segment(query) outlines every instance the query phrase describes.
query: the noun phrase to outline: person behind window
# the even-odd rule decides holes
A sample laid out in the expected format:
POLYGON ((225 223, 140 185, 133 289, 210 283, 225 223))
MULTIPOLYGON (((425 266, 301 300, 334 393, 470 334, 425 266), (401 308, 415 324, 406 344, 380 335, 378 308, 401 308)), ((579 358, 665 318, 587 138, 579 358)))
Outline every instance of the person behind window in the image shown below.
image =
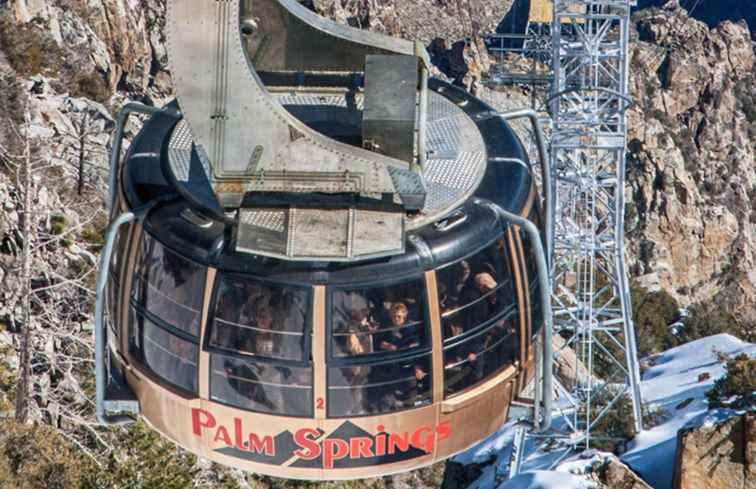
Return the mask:
POLYGON ((378 325, 374 324, 370 317, 370 309, 366 300, 360 295, 354 293, 350 295, 348 303, 349 322, 346 326, 347 338, 347 351, 349 356, 359 356, 375 352, 374 351, 373 333, 378 329, 378 325))
MULTIPOLYGON (((272 386, 268 386, 260 381, 270 384, 280 384, 283 375, 279 370, 272 368, 265 368, 259 365, 246 363, 226 362, 225 369, 226 375, 229 379, 229 385, 243 397, 270 410, 281 407, 282 395, 279 388, 272 386)), ((256 310, 254 316, 254 329, 235 329, 235 334, 242 334, 243 338, 237 338, 237 343, 241 352, 272 358, 276 357, 278 348, 273 330, 273 312, 269 306, 259 306, 256 310)))
MULTIPOLYGON (((481 377, 482 371, 482 363, 478 361, 478 354, 480 343, 479 337, 473 337, 465 341, 459 345, 450 349, 445 352, 444 357, 446 384, 455 386, 460 385, 468 386, 473 384, 481 377)), ((459 317, 451 316, 445 322, 444 339, 448 340, 462 335, 466 332, 463 323, 459 317)), ((446 311, 442 311, 442 315, 446 314, 454 309, 450 309, 446 311)))
MULTIPOLYGON (((446 367, 466 362, 474 363, 477 359, 477 346, 479 342, 474 339, 465 341, 462 345, 456 347, 452 350, 453 354, 446 357, 445 362, 446 367)), ((457 318, 453 318, 446 322, 444 336, 447 340, 464 334, 465 330, 461 321, 457 318)))
POLYGON ((458 271, 457 282, 455 286, 456 297, 461 297, 465 289, 470 286, 469 280, 472 274, 470 265, 466 260, 462 260, 458 265, 458 271))
POLYGON ((475 287, 474 298, 468 296, 467 303, 475 303, 469 313, 469 323, 468 327, 474 327, 484 323, 495 315, 498 310, 498 295, 496 291, 498 284, 491 274, 486 272, 482 272, 475 275, 473 282, 475 287))
POLYGON ((501 366, 510 364, 515 361, 518 349, 518 344, 516 326, 510 317, 499 319, 486 335, 483 341, 483 348, 486 352, 485 359, 485 370, 487 375, 499 369, 501 366))
MULTIPOLYGON (((374 347, 372 334, 377 328, 370 319, 370 311, 367 300, 361 295, 355 292, 344 296, 345 315, 348 322, 341 327, 346 335, 345 351, 347 356, 360 356, 373 353, 374 347)), ((346 380, 351 387, 350 392, 352 399, 348 414, 357 414, 364 413, 367 408, 365 393, 363 388, 370 373, 370 368, 366 366, 351 366, 343 369, 346 380)))
POLYGON ((452 298, 449 295, 448 291, 448 287, 445 282, 439 281, 438 284, 439 306, 442 310, 450 309, 449 308, 452 302, 452 298))
POLYGON ((276 335, 277 348, 277 352, 280 358, 291 360, 301 360, 304 346, 304 335, 302 334, 304 329, 305 315, 304 307, 293 292, 285 291, 282 295, 273 313, 275 319, 274 324, 274 329, 284 334, 276 335))
POLYGON ((222 294, 218 302, 216 313, 217 320, 216 320, 211 339, 212 345, 220 348, 232 350, 238 350, 240 345, 239 341, 240 339, 236 333, 239 329, 234 325, 239 321, 240 311, 238 305, 231 295, 222 294))
POLYGON ((274 334, 272 330, 273 322, 273 315, 271 309, 266 306, 262 306, 257 309, 255 316, 255 329, 254 333, 247 336, 247 345, 245 345, 245 351, 270 358, 275 357, 276 349, 276 343, 274 339, 274 334))
MULTIPOLYGON (((398 403, 405 407, 413 406, 416 401, 419 385, 425 378, 427 374, 420 364, 411 361, 391 364, 383 370, 379 380, 386 381, 401 379, 401 383, 395 384, 394 388, 386 390, 382 396, 382 402, 398 403)), ((391 329, 382 335, 379 344, 381 350, 392 351, 404 350, 420 346, 421 342, 417 326, 409 326, 408 317, 408 308, 404 302, 398 302, 393 304, 390 311, 391 329)))
MULTIPOLYGON (((474 280, 475 286, 479 292, 481 296, 485 296, 490 292, 496 289, 498 284, 491 274, 487 272, 483 272, 476 275, 474 280)), ((496 299, 495 293, 488 296, 488 298, 490 303, 495 303, 496 299)))
POLYGON ((413 326, 409 326, 408 319, 409 312, 407 306, 402 302, 398 302, 391 306, 390 313, 391 329, 380 336, 379 344, 380 350, 397 351, 416 347, 420 345, 420 340, 417 328, 413 326))

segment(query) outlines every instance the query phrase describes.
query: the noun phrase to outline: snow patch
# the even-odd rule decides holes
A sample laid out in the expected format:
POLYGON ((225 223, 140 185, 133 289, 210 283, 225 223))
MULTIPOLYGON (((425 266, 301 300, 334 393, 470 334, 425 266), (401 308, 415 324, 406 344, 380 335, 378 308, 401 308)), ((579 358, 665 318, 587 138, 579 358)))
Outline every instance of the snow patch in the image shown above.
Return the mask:
MULTIPOLYGON (((655 489, 672 489, 678 430, 686 428, 718 424, 742 412, 726 409, 710 409, 704 395, 712 388, 715 381, 724 375, 725 369, 718 359, 719 352, 731 356, 744 353, 756 358, 756 344, 746 343, 726 333, 694 341, 669 350, 653 358, 643 359, 651 367, 643 373, 641 389, 644 403, 653 408, 662 408, 667 414, 662 423, 638 435, 628 445, 628 451, 619 458, 655 489)), ((598 487, 583 475, 591 473, 596 463, 614 455, 597 452, 567 456, 564 449, 540 450, 535 440, 527 438, 525 448, 525 456, 520 475, 505 482, 514 436, 519 423, 513 421, 506 424, 484 441, 459 455, 453 460, 463 464, 490 464, 484 467, 482 474, 468 489, 581 489, 598 487)), ((555 421, 558 428, 561 421, 557 417, 555 421)))
POLYGON ((595 483, 567 473, 550 471, 534 471, 519 475, 499 486, 498 489, 594 489, 599 486, 595 483))
POLYGON ((733 356, 743 352, 756 358, 756 345, 744 342, 730 335, 721 334, 694 341, 666 351, 652 360, 653 366, 642 375, 641 391, 644 402, 664 409, 668 414, 668 418, 658 426, 651 428, 636 436, 621 459, 635 471, 655 489, 672 489, 677 441, 677 434, 680 429, 700 426, 706 423, 715 424, 721 422, 738 413, 736 411, 719 409, 710 411, 705 396, 716 380, 724 375, 725 369, 717 358, 718 352, 733 356))

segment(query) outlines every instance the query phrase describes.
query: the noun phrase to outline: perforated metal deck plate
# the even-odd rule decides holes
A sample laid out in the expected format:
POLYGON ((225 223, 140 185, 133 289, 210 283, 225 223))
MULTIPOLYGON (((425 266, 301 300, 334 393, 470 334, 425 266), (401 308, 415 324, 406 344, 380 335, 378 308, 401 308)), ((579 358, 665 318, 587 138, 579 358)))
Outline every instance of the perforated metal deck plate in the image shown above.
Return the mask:
MULTIPOLYGON (((408 218, 406 226, 408 230, 418 228, 438 220, 459 206, 472 195, 480 183, 485 173, 487 155, 483 138, 472 119, 459 107, 439 93, 431 91, 428 97, 427 150, 429 154, 423 173, 427 194, 426 200, 422 211, 408 218)), ((351 99, 343 95, 327 94, 279 93, 276 98, 286 107, 297 106, 326 106, 349 107, 361 109, 363 104, 363 96, 358 93, 351 99)))
MULTIPOLYGON (((393 255, 404 251, 403 233, 437 221, 459 206, 473 194, 484 176, 487 160, 484 140, 473 121, 462 109, 439 93, 430 91, 429 96, 427 135, 428 158, 422 173, 427 194, 422 211, 410 216, 396 213, 347 209, 328 211, 292 207, 288 209, 272 208, 240 209, 240 224, 237 236, 237 250, 292 260, 325 259, 341 261, 393 255)), ((364 102, 362 94, 273 92, 283 106, 293 110, 297 108, 333 106, 351 109, 359 114, 364 102)), ((192 148, 188 125, 181 121, 176 127, 169 143, 168 152, 170 166, 179 181, 188 180, 192 148)), ((200 157, 204 171, 211 172, 210 165, 200 157)))
POLYGON ((240 225, 237 231, 237 250, 257 254, 294 260, 322 260, 327 259, 339 261, 365 259, 402 253, 404 249, 403 237, 404 233, 403 216, 398 213, 349 208, 343 209, 325 209, 299 208, 294 206, 287 209, 240 209, 240 225))
MULTIPOLYGON (((186 120, 183 119, 178 122, 171 135, 168 146, 168 158, 169 164, 177 181, 185 183, 189 181, 189 177, 191 165, 193 142, 192 135, 186 120)), ((210 179, 211 166, 202 153, 198 153, 200 162, 206 175, 210 179)))

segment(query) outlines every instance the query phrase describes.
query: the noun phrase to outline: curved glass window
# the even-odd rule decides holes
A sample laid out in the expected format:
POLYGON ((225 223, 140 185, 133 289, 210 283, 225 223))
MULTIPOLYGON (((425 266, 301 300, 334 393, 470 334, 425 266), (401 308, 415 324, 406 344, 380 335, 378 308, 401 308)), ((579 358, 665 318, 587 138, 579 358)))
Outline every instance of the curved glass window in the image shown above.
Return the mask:
POLYGON ((512 288, 512 280, 509 268, 509 252, 505 238, 503 236, 491 245, 461 261, 437 271, 438 292, 444 330, 448 330, 453 326, 468 332, 500 314, 516 301, 512 288))
POLYGON ((422 277, 398 284, 333 290, 331 295, 330 312, 331 361, 328 371, 328 416, 338 417, 380 414, 424 405, 431 402, 431 368, 430 339, 426 318, 425 283, 422 277))
POLYGON ((274 284, 249 277, 223 275, 219 278, 213 319, 208 328, 207 344, 211 353, 210 396, 212 400, 251 411, 303 417, 311 416, 313 408, 312 371, 309 349, 311 335, 310 320, 310 288, 274 284))
POLYGON ((519 315, 510 267, 509 249, 504 234, 491 245, 459 262, 437 271, 438 294, 441 311, 442 333, 444 340, 444 368, 445 392, 447 396, 460 392, 513 363, 519 353, 519 315))
POLYGON ((333 357, 357 357, 377 353, 405 352, 427 347, 429 339, 425 317, 425 286, 423 278, 396 285, 367 288, 336 290, 331 295, 331 351, 333 357))
POLYGON ((313 407, 312 392, 312 368, 278 366, 259 362, 255 360, 217 354, 211 355, 210 398, 215 401, 253 411, 304 417, 311 416, 313 407))
POLYGON ((197 344, 169 331, 165 328, 160 326, 132 307, 129 311, 130 347, 133 354, 156 375, 176 386, 185 390, 195 393, 197 392, 197 366, 199 349, 197 344))
MULTIPOLYGON (((503 367, 513 364, 518 358, 519 349, 518 318, 516 309, 513 305, 503 316, 495 320, 491 325, 458 343, 444 347, 444 365, 445 395, 450 396, 462 391, 499 371, 503 367)), ((452 332, 447 332, 446 340, 453 340, 452 332)))
POLYGON ((275 359, 298 361, 305 361, 305 328, 308 321, 309 301, 308 289, 301 287, 274 285, 253 279, 224 276, 221 279, 215 309, 215 318, 212 325, 208 343, 210 347, 229 352, 275 359))
POLYGON ((122 263, 126 258, 126 251, 127 237, 131 226, 125 225, 120 228, 115 241, 109 269, 109 279, 107 283, 106 297, 106 320, 111 332, 117 340, 120 339, 120 328, 117 327, 117 311, 118 299, 120 295, 120 280, 121 278, 120 267, 122 263))
POLYGON ((382 363, 360 364, 328 368, 328 416, 333 417, 341 417, 379 414, 426 405, 432 403, 431 368, 431 354, 400 358, 382 363))
POLYGON ((187 260, 163 246, 146 233, 143 233, 139 248, 136 264, 133 289, 133 298, 143 309, 178 329, 194 336, 199 336, 202 306, 206 275, 206 269, 200 265, 187 260))
MULTIPOLYGON (((534 337, 539 332, 544 320, 542 306, 541 308, 540 287, 537 264, 535 258, 536 249, 532 244, 528 234, 521 230, 521 239, 523 246, 523 252, 528 279, 527 279, 529 286, 530 303, 532 312, 532 324, 534 337)), ((537 225, 541 230, 541 222, 539 212, 534 208, 530 214, 529 219, 537 225)))

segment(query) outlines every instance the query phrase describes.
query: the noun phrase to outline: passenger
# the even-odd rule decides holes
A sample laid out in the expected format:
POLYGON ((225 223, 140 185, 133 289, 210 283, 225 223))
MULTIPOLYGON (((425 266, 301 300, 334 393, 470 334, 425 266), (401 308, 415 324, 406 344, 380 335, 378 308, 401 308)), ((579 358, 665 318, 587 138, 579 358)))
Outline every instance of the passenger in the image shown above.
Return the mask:
POLYGON ((454 312, 458 307, 456 303, 451 303, 446 308, 441 311, 442 320, 444 325, 444 339, 446 340, 460 335, 464 333, 465 329, 458 314, 454 314, 454 312))
POLYGON ((349 356, 358 356, 373 353, 374 349, 373 333, 379 328, 370 318, 370 309, 365 298, 354 292, 349 299, 347 305, 349 317, 349 321, 346 326, 347 340, 347 352, 349 356))
POLYGON ((282 297, 281 305, 281 310, 277 311, 273 314, 280 319, 276 322, 277 328, 275 328, 285 334, 281 334, 278 339, 279 345, 279 354, 281 358, 295 360, 301 359, 304 347, 304 335, 305 313, 304 308, 296 294, 292 292, 285 292, 282 297))
POLYGON ((457 283, 455 287, 457 296, 460 297, 464 289, 470 285, 469 280, 471 276, 471 269, 469 264, 466 260, 462 260, 459 264, 459 268, 458 272, 457 283))
MULTIPOLYGON (((448 351, 445 357, 445 366, 448 368, 454 368, 465 363, 473 364, 477 359, 477 354, 479 342, 476 338, 472 338, 465 341, 460 345, 448 351)), ((460 319, 452 317, 445 322, 445 339, 453 338, 464 334, 465 330, 460 319)))
POLYGON ((489 274, 495 281, 498 274, 496 269, 493 264, 489 262, 486 262, 481 265, 481 271, 489 274))
POLYGON ((438 284, 439 306, 442 311, 449 308, 449 306, 452 300, 449 296, 448 292, 448 288, 445 282, 439 281, 438 284))
POLYGON ((516 359, 516 355, 519 348, 519 343, 515 325, 510 316, 505 318, 499 319, 483 340, 484 364, 485 375, 490 375, 504 366, 513 363, 516 359))
MULTIPOLYGON (((456 346, 444 350, 445 383, 448 394, 456 393, 474 384, 482 378, 482 363, 479 359, 479 353, 481 349, 481 336, 477 334, 464 340, 456 346)), ((442 311, 445 342, 464 334, 468 329, 465 325, 472 322, 472 326, 476 326, 475 321, 469 318, 471 312, 466 309, 459 310, 457 303, 452 303, 447 309, 442 311)))
POLYGON ((474 281, 475 281, 475 285, 481 297, 486 296, 486 302, 489 306, 489 309, 496 310, 498 305, 498 294, 494 292, 498 289, 498 284, 491 274, 484 272, 476 275, 474 281))
POLYGON ((258 355, 268 357, 275 357, 277 347, 274 337, 275 336, 272 330, 273 322, 272 312, 268 306, 262 306, 256 311, 255 320, 255 330, 252 334, 247 335, 244 351, 258 355))
POLYGON ((482 295, 484 295, 497 287, 497 282, 489 272, 483 272, 476 275, 474 281, 476 287, 482 295))
MULTIPOLYGON (((363 356, 374 352, 373 333, 377 328, 370 319, 370 311, 366 298, 355 292, 343 297, 345 312, 348 316, 348 323, 343 326, 344 331, 342 334, 346 336, 346 341, 344 347, 347 356, 363 356)), ((350 386, 351 406, 347 411, 351 414, 364 414, 368 410, 366 393, 364 388, 371 369, 366 366, 352 366, 342 369, 345 379, 350 386)))
POLYGON ((239 346, 239 336, 236 332, 240 329, 235 325, 238 321, 239 309, 229 295, 222 294, 218 302, 216 313, 217 320, 215 321, 211 341, 212 346, 225 349, 237 350, 239 346))
POLYGON ((267 302, 263 300, 261 293, 253 287, 248 284, 243 286, 241 290, 242 292, 238 302, 239 313, 238 315, 239 319, 238 322, 242 325, 253 325, 255 322, 255 318, 257 311, 260 307, 267 306, 267 302))
POLYGON ((507 241, 503 238, 499 238, 494 244, 487 249, 486 256, 486 262, 485 266, 494 270, 493 276, 497 279, 506 276, 507 250, 507 241))
POLYGON ((391 330, 381 335, 379 343, 380 350, 392 351, 403 350, 419 346, 421 341, 416 327, 408 327, 408 308, 403 302, 399 302, 392 305, 390 313, 390 318, 392 326, 391 330))
MULTIPOLYGON (((422 390, 422 383, 428 374, 420 364, 413 361, 396 364, 391 364, 379 372, 378 380, 382 382, 389 382, 396 379, 402 379, 401 383, 394 384, 394 388, 382 390, 380 395, 382 403, 394 404, 394 407, 410 407, 415 405, 417 398, 418 392, 422 390)), ((392 305, 390 315, 392 329, 382 335, 379 343, 381 350, 392 351, 404 350, 420 346, 422 340, 416 326, 409 326, 408 319, 408 309, 405 303, 399 302, 392 305)))

